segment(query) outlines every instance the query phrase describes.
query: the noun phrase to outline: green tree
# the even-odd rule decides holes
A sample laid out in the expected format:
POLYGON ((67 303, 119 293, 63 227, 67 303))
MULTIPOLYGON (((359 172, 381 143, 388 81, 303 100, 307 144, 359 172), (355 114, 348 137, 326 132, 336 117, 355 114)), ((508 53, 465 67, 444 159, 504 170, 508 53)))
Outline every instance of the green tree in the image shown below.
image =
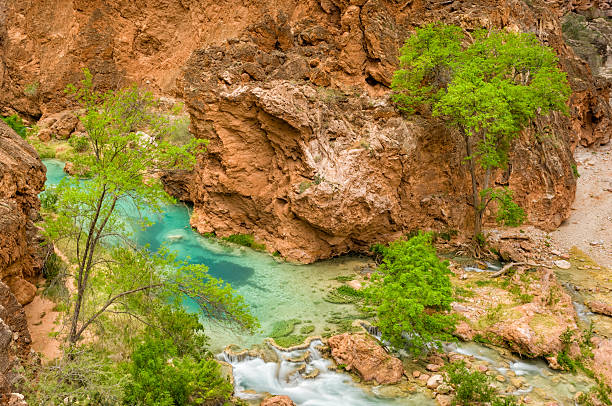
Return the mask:
POLYGON ((565 73, 558 68, 558 59, 553 50, 540 44, 535 35, 482 29, 469 34, 455 26, 438 23, 425 26, 408 38, 400 51, 400 69, 395 72, 392 82, 393 98, 401 110, 411 114, 417 110, 428 111, 444 120, 445 124, 457 130, 461 136, 465 147, 465 156, 471 177, 472 201, 474 212, 474 235, 477 239, 481 236, 483 213, 492 200, 498 201, 498 220, 509 225, 518 225, 524 220, 525 214, 512 199, 509 189, 496 189, 491 186, 492 171, 506 166, 511 141, 538 117, 553 111, 567 112, 567 102, 570 92, 565 73))
POLYGON ((449 277, 448 261, 440 261, 432 244, 432 233, 420 234, 407 240, 399 240, 392 243, 387 247, 377 247, 382 253, 383 259, 372 279, 372 285, 365 291, 367 303, 376 307, 377 324, 382 333, 382 337, 398 348, 406 348, 416 354, 420 353, 430 344, 439 344, 439 340, 452 340, 455 323, 455 317, 449 313, 453 290, 449 277))
MULTIPOLYGON (((174 254, 163 249, 156 253, 134 247, 129 238, 132 228, 122 210, 129 205, 139 208, 147 207, 153 214, 161 213, 163 205, 172 200, 164 191, 156 174, 167 169, 190 169, 195 161, 195 153, 204 143, 195 139, 185 146, 174 146, 163 140, 172 129, 172 122, 155 112, 155 101, 150 93, 143 93, 134 87, 114 92, 99 93, 93 87, 91 74, 85 69, 85 77, 79 88, 70 85, 68 90, 85 109, 85 114, 80 118, 85 128, 89 145, 88 152, 74 157, 76 173, 88 173, 90 178, 84 181, 73 178, 65 178, 56 189, 55 214, 47 216, 44 228, 48 239, 54 242, 64 239, 69 240, 75 251, 74 281, 76 288, 71 311, 68 341, 73 346, 90 325, 105 313, 121 313, 139 319, 138 311, 146 301, 158 300, 180 302, 185 295, 194 300, 203 312, 212 319, 220 320, 247 329, 254 329, 258 323, 250 314, 242 297, 236 296, 230 286, 210 276, 205 266, 178 261, 174 254)), ((150 222, 142 215, 135 226, 146 227, 150 222)))
POLYGON ((13 114, 13 115, 2 117, 2 120, 16 132, 20 137, 25 138, 26 137, 27 129, 22 120, 17 114, 13 114))

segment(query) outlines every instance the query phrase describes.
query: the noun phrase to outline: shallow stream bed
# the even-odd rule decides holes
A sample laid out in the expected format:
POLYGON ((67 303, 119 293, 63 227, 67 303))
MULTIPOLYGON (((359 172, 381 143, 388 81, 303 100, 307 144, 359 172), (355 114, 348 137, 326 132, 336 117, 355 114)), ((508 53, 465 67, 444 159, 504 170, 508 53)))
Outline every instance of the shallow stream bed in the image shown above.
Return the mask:
MULTIPOLYGON (((334 278, 352 275, 364 264, 364 260, 354 257, 347 257, 305 265, 295 265, 279 261, 267 254, 205 238, 192 230, 189 224, 190 208, 183 204, 167 205, 164 215, 151 219, 155 223, 145 230, 135 232, 134 238, 142 246, 148 244, 153 251, 164 244, 178 253, 180 258, 207 265, 212 275, 228 282, 243 296, 262 325, 261 331, 253 336, 232 332, 225 328, 207 323, 207 333, 211 339, 211 350, 220 354, 228 344, 235 344, 242 348, 248 348, 256 344, 261 344, 271 331, 275 321, 298 319, 304 324, 316 326, 311 335, 321 335, 338 327, 330 319, 359 317, 353 305, 327 303, 324 298, 330 289, 341 284, 334 278)), ((245 399, 254 398, 253 391, 288 395, 299 405, 317 406, 338 405, 426 405, 435 403, 419 390, 405 397, 388 396, 394 392, 382 387, 356 385, 348 374, 327 370, 332 361, 322 359, 315 345, 311 345, 309 360, 304 362, 305 371, 319 370, 316 378, 292 374, 295 364, 286 360, 301 356, 304 351, 293 353, 278 352, 278 362, 267 362, 257 357, 235 358, 224 355, 219 356, 232 365, 237 394, 245 399)), ((528 384, 525 393, 539 402, 547 399, 569 404, 575 391, 586 389, 580 378, 550 371, 541 361, 522 361, 474 343, 468 343, 448 350, 471 355, 491 363, 494 370, 505 377, 524 376, 528 384)), ((56 185, 64 177, 63 162, 56 160, 45 160, 48 186, 56 185)), ((127 216, 136 216, 138 210, 128 205, 123 207, 127 216)), ((139 208, 146 213, 147 208, 139 208)))

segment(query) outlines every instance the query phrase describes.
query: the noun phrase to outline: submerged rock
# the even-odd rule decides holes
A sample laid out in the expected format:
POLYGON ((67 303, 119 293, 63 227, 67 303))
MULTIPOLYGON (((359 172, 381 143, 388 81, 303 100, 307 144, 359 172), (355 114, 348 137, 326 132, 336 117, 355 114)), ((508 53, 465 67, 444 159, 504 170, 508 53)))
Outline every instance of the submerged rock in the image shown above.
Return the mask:
POLYGON ((379 384, 393 384, 397 383, 402 379, 403 373, 403 366, 400 360, 387 354, 381 346, 370 337, 362 334, 354 334, 344 333, 344 334, 333 336, 328 339, 328 344, 331 349, 332 356, 336 363, 346 365, 346 371, 355 370, 361 377, 365 381, 375 381, 379 384))

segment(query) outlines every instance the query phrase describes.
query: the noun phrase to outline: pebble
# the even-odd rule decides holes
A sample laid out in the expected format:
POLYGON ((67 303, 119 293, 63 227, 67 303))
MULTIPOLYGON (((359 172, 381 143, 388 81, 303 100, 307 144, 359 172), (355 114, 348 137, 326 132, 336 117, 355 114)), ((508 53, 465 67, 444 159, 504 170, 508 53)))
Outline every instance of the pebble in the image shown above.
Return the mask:
POLYGON ((448 394, 452 391, 452 387, 450 385, 446 384, 440 384, 436 389, 437 392, 444 395, 448 394))
POLYGON ((497 375, 495 379, 499 382, 505 382, 506 380, 506 378, 505 377, 501 375, 497 375))
POLYGON ((441 369, 441 365, 435 364, 428 364, 426 367, 427 370, 433 372, 437 372, 441 369))
POLYGON ((477 367, 478 371, 484 373, 488 371, 488 367, 484 365, 478 365, 477 367))
POLYGON ((412 372, 412 376, 415 378, 419 378, 419 377, 421 374, 421 372, 417 370, 415 370, 412 372))

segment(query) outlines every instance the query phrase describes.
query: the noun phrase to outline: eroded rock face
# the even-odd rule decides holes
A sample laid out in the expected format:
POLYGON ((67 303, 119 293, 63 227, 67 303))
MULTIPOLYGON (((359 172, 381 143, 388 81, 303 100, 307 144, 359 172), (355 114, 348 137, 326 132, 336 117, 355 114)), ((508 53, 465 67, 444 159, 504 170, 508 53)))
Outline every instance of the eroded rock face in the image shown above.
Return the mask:
MULTIPOLYGON (((369 0, 350 2, 342 0, 259 0, 228 2, 164 0, 144 6, 138 2, 82 0, 57 4, 48 0, 30 3, 8 0, 0 11, 0 59, 4 69, 0 69, 0 104, 5 112, 18 111, 34 118, 47 117, 70 106, 62 91, 66 84, 80 81, 82 67, 89 67, 99 88, 114 88, 133 81, 162 95, 184 97, 192 120, 192 128, 198 137, 210 139, 210 148, 192 176, 167 177, 168 190, 195 205, 194 225, 201 231, 214 231, 220 236, 246 232, 289 259, 308 262, 352 251, 365 251, 372 243, 388 241, 409 230, 426 228, 467 230, 471 228, 468 175, 461 160, 463 147, 441 123, 420 117, 407 121, 398 114, 388 100, 390 82, 397 63, 397 49, 414 28, 437 19, 471 28, 483 26, 535 33, 559 52, 563 68, 568 71, 573 90, 570 120, 556 115, 540 122, 515 145, 509 170, 497 174, 498 185, 510 186, 533 224, 551 230, 566 217, 575 191, 570 150, 578 142, 588 145, 606 142, 610 133, 609 83, 593 79, 589 66, 564 43, 559 19, 570 11, 605 9, 605 2, 557 2, 509 0, 456 2, 369 0)), ((49 128, 42 133, 44 138, 53 136, 49 128)))
POLYGON ((606 384, 612 387, 612 339, 605 339, 597 338, 593 339, 594 343, 592 367, 595 373, 603 378, 606 384))
MULTIPOLYGON (((529 303, 517 303, 510 293, 500 288, 494 287, 475 288, 476 298, 462 303, 453 303, 453 311, 464 317, 455 333, 464 340, 472 340, 477 334, 488 339, 498 345, 507 347, 514 352, 529 357, 543 357, 557 354, 565 348, 561 337, 567 330, 577 331, 577 317, 571 298, 558 281, 551 269, 539 269, 528 284, 528 289, 522 288, 529 296, 529 303)), ((519 286, 520 276, 514 275, 511 283, 519 286)), ((554 367, 556 361, 552 356, 549 360, 554 367)), ((570 348, 570 352, 573 356, 575 348, 570 348)))
POLYGON ((15 297, 4 283, 0 282, 0 403, 9 399, 8 394, 14 390, 14 385, 20 377, 14 370, 21 362, 25 362, 28 358, 30 354, 31 339, 27 326, 27 321, 25 313, 22 307, 17 301, 15 297))
MULTIPOLYGON (((195 207, 192 223, 198 230, 223 236, 248 232, 288 259, 307 262, 355 251, 367 251, 372 243, 389 241, 408 231, 427 228, 469 230, 471 226, 470 188, 460 140, 439 122, 419 117, 407 120, 398 114, 388 97, 388 87, 395 64, 395 52, 410 27, 440 18, 465 26, 500 25, 527 31, 536 26, 538 16, 547 20, 547 39, 561 41, 557 15, 545 8, 540 16, 521 2, 500 2, 499 8, 446 7, 418 4, 407 6, 400 12, 384 1, 368 1, 361 7, 337 3, 311 7, 320 18, 298 16, 288 21, 281 12, 267 19, 274 29, 264 32, 253 26, 238 39, 194 51, 184 70, 185 98, 192 120, 192 130, 198 136, 210 140, 207 154, 200 159, 189 191, 195 207), (291 42, 286 36, 287 30, 293 32, 291 42)), ((532 137, 536 129, 520 138, 511 153, 512 165, 503 173, 497 173, 496 184, 509 186, 533 224, 549 230, 559 225, 567 216, 576 186, 571 170, 571 121, 556 115, 540 122, 539 129, 547 128, 552 137, 532 137)))
POLYGON ((31 279, 41 271, 43 264, 43 256, 37 229, 33 221, 37 218, 40 205, 37 195, 43 188, 46 170, 40 159, 32 147, 4 123, 0 121, 0 280, 4 281, 15 295, 21 304, 29 303, 35 295, 36 287, 31 283, 31 279))
POLYGON ((400 360, 387 354, 371 337, 365 335, 344 333, 343 334, 330 337, 327 342, 331 350, 331 354, 336 363, 346 365, 345 369, 348 371, 354 370, 359 374, 364 381, 375 381, 379 384, 394 384, 399 382, 402 378, 404 369, 400 360))

